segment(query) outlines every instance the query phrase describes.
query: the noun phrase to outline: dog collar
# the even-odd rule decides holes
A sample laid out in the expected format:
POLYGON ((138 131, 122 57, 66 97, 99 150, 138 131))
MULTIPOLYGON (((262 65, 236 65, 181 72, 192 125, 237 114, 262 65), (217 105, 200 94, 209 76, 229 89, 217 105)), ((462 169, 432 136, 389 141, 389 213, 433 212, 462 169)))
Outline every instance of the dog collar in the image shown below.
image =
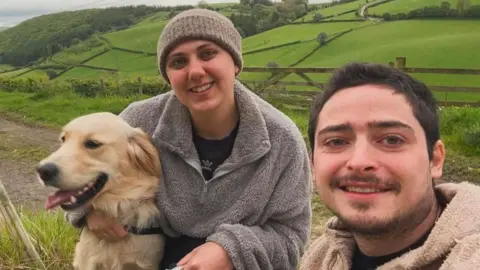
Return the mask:
POLYGON ((164 234, 164 232, 162 228, 160 227, 155 227, 139 229, 139 228, 131 226, 126 226, 125 228, 128 233, 130 233, 140 235, 159 234, 164 234))

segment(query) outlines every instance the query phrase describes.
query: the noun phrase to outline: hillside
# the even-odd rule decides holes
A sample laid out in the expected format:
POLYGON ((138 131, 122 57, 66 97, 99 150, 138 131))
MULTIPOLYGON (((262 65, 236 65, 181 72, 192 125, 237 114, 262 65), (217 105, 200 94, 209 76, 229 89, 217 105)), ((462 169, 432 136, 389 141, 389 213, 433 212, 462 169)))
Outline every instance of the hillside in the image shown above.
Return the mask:
POLYGON ((296 22, 306 22, 314 20, 315 14, 321 14, 323 18, 328 19, 334 20, 357 19, 355 15, 355 11, 361 7, 366 2, 361 0, 354 0, 356 1, 348 2, 343 4, 335 5, 330 7, 317 9, 308 13, 308 14, 303 17, 296 20, 296 22))
MULTIPOLYGON (((356 30, 340 38, 332 43, 317 51, 297 66, 302 67, 336 67, 353 60, 362 61, 371 61, 381 63, 387 63, 394 60, 397 55, 407 57, 407 65, 417 67, 454 68, 480 68, 480 54, 471 53, 477 50, 480 43, 480 33, 478 29, 480 21, 465 20, 455 21, 431 20, 427 21, 419 20, 411 20, 407 21, 398 21, 380 24, 375 26, 356 30)), ((458 81, 458 76, 441 75, 428 82, 434 84, 468 86, 480 86, 480 76, 467 76, 458 81)), ((424 76, 425 80, 430 77, 424 76)))
POLYGON ((158 39, 159 35, 164 27, 168 21, 168 18, 164 16, 160 13, 145 19, 139 23, 125 30, 112 32, 105 35, 104 36, 112 45, 118 47, 126 49, 142 51, 146 52, 155 53, 156 51, 156 46, 158 39))
POLYGON ((8 29, 8 27, 0 27, 0 31, 2 31, 8 29))
POLYGON ((52 14, 39 16, 25 21, 16 26, 0 32, 0 54, 3 55, 1 63, 13 65, 26 65, 32 62, 52 55, 72 45, 89 38, 92 34, 127 28, 146 16, 159 10, 160 8, 144 6, 139 6, 133 7, 126 7, 99 9, 92 9, 76 11, 68 11, 52 14))

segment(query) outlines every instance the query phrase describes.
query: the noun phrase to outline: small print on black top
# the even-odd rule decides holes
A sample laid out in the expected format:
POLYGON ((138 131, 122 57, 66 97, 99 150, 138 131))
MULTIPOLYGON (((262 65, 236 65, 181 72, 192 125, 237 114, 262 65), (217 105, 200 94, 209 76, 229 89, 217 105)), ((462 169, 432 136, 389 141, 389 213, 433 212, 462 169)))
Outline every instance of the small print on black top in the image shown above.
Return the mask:
POLYGON ((235 140, 238 130, 239 124, 238 122, 236 126, 228 136, 222 139, 216 140, 206 139, 200 136, 193 130, 193 140, 199 155, 200 160, 202 168, 202 173, 204 177, 207 181, 211 179, 216 168, 226 160, 231 153, 235 140))

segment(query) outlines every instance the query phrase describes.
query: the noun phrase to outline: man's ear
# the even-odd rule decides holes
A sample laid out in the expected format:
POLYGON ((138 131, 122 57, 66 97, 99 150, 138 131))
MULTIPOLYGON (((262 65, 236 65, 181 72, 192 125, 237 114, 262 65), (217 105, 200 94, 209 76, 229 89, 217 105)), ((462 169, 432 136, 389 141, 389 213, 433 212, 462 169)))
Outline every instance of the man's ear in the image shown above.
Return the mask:
POLYGON ((439 139, 435 144, 433 148, 433 152, 432 159, 430 162, 430 165, 431 175, 433 179, 437 179, 441 177, 443 173, 443 167, 445 159, 445 148, 443 142, 439 139))
POLYGON ((161 166, 158 152, 156 148, 151 141, 147 133, 142 130, 136 127, 134 132, 129 136, 128 145, 128 155, 131 162, 137 169, 145 172, 150 175, 159 177, 161 173, 161 166))

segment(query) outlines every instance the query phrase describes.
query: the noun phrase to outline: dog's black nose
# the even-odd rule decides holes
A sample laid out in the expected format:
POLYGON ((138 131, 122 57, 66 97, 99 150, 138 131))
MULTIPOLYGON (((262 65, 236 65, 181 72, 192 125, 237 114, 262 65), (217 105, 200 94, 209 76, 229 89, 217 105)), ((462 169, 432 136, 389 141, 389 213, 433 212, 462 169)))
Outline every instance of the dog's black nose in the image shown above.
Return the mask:
POLYGON ((41 179, 46 183, 54 181, 57 176, 59 171, 58 168, 55 164, 51 163, 47 163, 37 168, 37 171, 41 179))

